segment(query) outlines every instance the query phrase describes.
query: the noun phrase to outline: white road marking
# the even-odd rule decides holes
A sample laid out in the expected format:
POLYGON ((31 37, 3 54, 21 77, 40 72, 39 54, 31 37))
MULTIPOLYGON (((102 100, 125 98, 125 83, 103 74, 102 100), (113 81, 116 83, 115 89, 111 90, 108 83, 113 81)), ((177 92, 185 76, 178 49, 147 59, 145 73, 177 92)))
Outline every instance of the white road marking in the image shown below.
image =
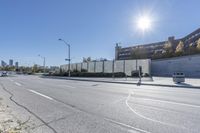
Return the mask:
POLYGON ((132 92, 130 92, 125 102, 126 102, 127 107, 134 113, 140 117, 147 120, 158 123, 160 124, 169 126, 179 128, 186 128, 184 127, 183 127, 176 125, 164 122, 158 120, 152 119, 141 114, 135 111, 128 103, 129 100, 131 96, 131 94, 135 94, 132 92))
POLYGON ((18 86, 22 86, 20 83, 16 82, 14 83, 18 86))
POLYGON ((63 87, 75 88, 76 88, 76 87, 68 85, 61 85, 63 84, 59 85, 63 87))
POLYGON ((50 97, 45 95, 33 90, 28 90, 31 92, 41 96, 50 100, 54 100, 54 99, 50 97))
POLYGON ((200 108, 200 105, 196 105, 192 104, 184 103, 177 102, 164 100, 153 99, 147 98, 143 98, 141 99, 152 101, 156 101, 166 103, 174 104, 186 106, 195 107, 200 108))
POLYGON ((121 126, 129 128, 143 133, 151 133, 149 132, 139 128, 134 127, 130 125, 129 125, 119 122, 109 119, 105 118, 105 120, 109 121, 116 124, 121 125, 121 126))

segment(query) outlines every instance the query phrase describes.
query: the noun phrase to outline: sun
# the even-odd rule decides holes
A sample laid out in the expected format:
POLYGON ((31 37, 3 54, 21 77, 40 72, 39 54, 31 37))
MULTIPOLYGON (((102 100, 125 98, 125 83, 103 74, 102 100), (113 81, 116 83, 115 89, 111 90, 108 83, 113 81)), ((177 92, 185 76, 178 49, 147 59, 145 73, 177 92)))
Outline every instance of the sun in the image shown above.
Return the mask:
POLYGON ((138 18, 137 22, 137 26, 139 29, 143 31, 147 30, 151 28, 152 24, 150 17, 146 16, 142 16, 138 18))

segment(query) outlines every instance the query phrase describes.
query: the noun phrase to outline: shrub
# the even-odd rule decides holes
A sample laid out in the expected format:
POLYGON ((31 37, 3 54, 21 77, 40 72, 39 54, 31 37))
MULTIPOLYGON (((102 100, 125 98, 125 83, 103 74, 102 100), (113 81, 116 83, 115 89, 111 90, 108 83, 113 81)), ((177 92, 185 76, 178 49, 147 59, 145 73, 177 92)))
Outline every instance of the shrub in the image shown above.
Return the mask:
POLYGON ((114 76, 117 77, 125 77, 126 75, 126 74, 122 72, 121 72, 114 73, 114 76))
POLYGON ((133 77, 139 77, 139 71, 137 70, 133 71, 131 73, 132 78, 133 77))
POLYGON ((147 73, 146 73, 142 76, 145 77, 149 77, 151 76, 147 73))
POLYGON ((85 69, 81 69, 81 72, 87 72, 87 70, 85 69))
MULTIPOLYGON (((117 72, 113 74, 114 73, 96 73, 82 72, 71 72, 71 76, 74 77, 114 77, 112 76, 117 77, 124 77, 127 75, 125 73, 121 72, 117 72)), ((50 73, 52 74, 49 74, 49 76, 68 76, 68 72, 63 72, 65 73, 55 74, 50 73)))
POLYGON ((80 71, 77 70, 75 68, 72 72, 76 73, 80 71))

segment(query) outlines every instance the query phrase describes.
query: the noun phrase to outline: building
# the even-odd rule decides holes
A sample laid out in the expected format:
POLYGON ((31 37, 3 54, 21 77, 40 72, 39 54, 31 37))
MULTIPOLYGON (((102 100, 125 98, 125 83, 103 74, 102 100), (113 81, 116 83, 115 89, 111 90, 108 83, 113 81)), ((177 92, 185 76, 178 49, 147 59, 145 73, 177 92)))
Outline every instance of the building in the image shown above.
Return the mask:
POLYGON ((5 64, 7 63, 2 60, 1 62, 1 66, 4 67, 6 67, 7 64, 5 64))
POLYGON ((168 49, 166 48, 167 44, 170 44, 171 51, 174 53, 175 53, 177 47, 180 42, 182 42, 184 45, 184 54, 182 55, 189 55, 197 53, 198 52, 193 49, 196 48, 198 39, 200 38, 200 28, 190 34, 184 37, 176 40, 174 36, 170 37, 169 37, 167 41, 155 42, 156 43, 145 44, 122 48, 119 44, 116 44, 115 51, 115 60, 119 60, 136 59, 145 59, 147 58, 152 59, 156 59, 168 57, 174 57, 177 55, 173 54, 169 55, 166 54, 168 49))
POLYGON ((13 66, 13 60, 11 58, 9 61, 9 66, 13 66))
POLYGON ((18 69, 19 67, 19 63, 17 62, 15 62, 15 68, 18 69))

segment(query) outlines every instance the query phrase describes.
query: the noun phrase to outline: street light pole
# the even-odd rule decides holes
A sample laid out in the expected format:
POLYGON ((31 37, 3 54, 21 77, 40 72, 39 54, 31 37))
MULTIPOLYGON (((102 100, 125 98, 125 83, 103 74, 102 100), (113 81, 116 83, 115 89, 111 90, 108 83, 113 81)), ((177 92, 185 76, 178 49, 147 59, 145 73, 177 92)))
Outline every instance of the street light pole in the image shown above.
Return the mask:
POLYGON ((43 71, 45 75, 46 70, 45 66, 46 68, 46 58, 40 55, 37 55, 43 59, 43 68, 44 66, 43 71))
POLYGON ((60 41, 63 41, 68 47, 68 59, 64 59, 67 61, 68 61, 68 74, 69 72, 68 76, 70 77, 71 76, 70 73, 71 70, 70 65, 71 59, 70 54, 71 56, 70 51, 70 44, 68 44, 65 40, 61 39, 57 39, 60 41))

